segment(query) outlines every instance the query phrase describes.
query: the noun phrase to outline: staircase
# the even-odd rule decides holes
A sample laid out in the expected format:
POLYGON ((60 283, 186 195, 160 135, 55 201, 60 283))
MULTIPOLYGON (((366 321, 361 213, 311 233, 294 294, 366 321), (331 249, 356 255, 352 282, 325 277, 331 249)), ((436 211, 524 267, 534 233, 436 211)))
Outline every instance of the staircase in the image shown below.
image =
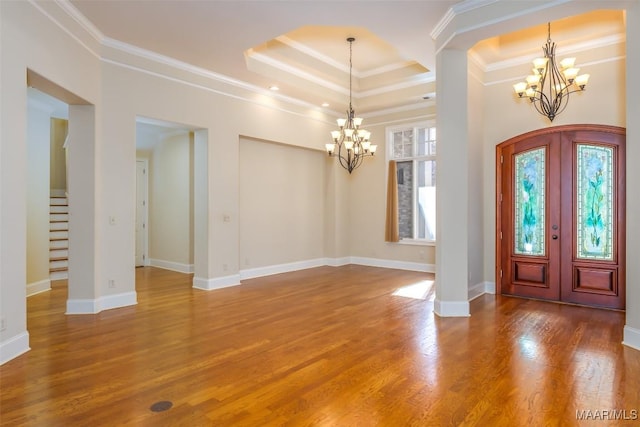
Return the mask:
POLYGON ((51 196, 50 199, 50 251, 49 262, 50 280, 59 280, 68 278, 68 202, 66 196, 51 196))

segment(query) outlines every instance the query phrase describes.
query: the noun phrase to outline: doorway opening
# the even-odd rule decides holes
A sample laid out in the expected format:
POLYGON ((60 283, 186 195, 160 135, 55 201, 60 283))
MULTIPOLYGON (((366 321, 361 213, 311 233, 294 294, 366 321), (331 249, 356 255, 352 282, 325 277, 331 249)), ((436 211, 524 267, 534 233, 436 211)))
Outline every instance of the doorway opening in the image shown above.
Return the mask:
POLYGON ((497 226, 496 230, 497 266, 496 276, 501 294, 543 299, 590 306, 623 310, 625 306, 625 129, 617 127, 598 125, 567 125, 530 132, 507 140, 497 146, 497 226))

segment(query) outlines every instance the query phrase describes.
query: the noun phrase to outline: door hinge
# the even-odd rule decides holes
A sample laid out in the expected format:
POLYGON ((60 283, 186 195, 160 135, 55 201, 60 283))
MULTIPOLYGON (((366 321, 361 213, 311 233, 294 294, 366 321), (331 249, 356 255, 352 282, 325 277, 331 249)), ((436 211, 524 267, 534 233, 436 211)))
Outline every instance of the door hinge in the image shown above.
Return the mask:
POLYGON ((502 241, 503 238, 503 234, 501 230, 500 232, 500 238, 502 241))
POLYGON ((501 155, 500 158, 500 163, 503 164, 503 155, 501 155))
POLYGON ((503 195, 504 194, 500 193, 500 200, 501 204, 503 200, 503 195))
POLYGON ((503 275, 503 271, 501 268, 500 272, 500 276, 502 279, 503 275))

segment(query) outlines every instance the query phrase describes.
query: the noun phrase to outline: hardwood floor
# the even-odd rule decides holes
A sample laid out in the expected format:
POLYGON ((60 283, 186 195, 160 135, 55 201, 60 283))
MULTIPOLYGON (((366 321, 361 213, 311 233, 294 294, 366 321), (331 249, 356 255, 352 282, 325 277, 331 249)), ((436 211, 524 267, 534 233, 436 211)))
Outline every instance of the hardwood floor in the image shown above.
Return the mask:
POLYGON ((433 314, 433 291, 427 291, 425 300, 393 295, 397 288, 429 284, 429 274, 356 266, 318 268, 244 281, 241 286, 207 292, 191 288, 191 276, 147 267, 136 270, 138 305, 93 315, 65 316, 66 285, 28 298, 28 327, 32 350, 0 367, 0 420, 4 426, 504 426, 638 425, 640 405, 640 352, 621 345, 624 313, 486 294, 471 303, 472 318, 439 318, 433 314), (160 401, 172 401, 171 409, 153 413, 149 407, 160 401), (591 416, 590 421, 577 421, 577 410, 584 416, 591 416))

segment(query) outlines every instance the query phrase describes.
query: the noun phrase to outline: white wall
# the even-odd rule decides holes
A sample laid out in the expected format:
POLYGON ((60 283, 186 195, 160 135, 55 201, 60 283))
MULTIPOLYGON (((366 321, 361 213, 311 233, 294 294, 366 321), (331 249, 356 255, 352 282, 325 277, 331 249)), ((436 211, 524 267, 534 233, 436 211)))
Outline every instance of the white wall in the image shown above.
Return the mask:
POLYGON ((49 238, 50 154, 50 108, 37 101, 30 99, 28 113, 27 146, 27 260, 26 282, 28 287, 42 289, 49 288, 49 238))
POLYGON ((325 174, 325 154, 321 151, 302 148, 246 138, 240 138, 239 192, 240 196, 240 247, 239 256, 242 270, 320 259, 324 257, 324 222, 325 202, 324 198, 325 174))
POLYGON ((152 263, 163 262, 191 266, 193 262, 193 168, 193 144, 192 137, 188 131, 181 131, 176 134, 163 137, 153 149, 150 161, 149 174, 149 255, 152 263))

